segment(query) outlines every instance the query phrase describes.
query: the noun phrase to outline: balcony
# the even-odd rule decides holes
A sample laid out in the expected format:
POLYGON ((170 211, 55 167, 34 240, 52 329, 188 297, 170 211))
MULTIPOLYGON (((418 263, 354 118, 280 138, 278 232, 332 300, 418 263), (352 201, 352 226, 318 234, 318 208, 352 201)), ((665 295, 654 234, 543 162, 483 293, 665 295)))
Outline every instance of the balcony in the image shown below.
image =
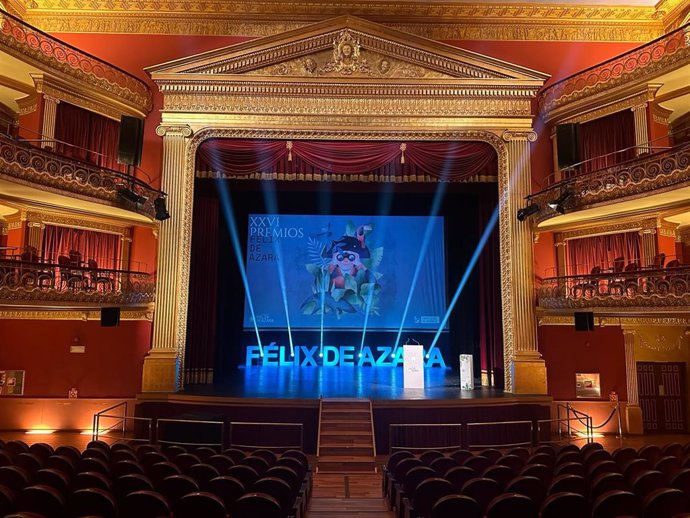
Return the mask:
POLYGON ((2 257, 0 261, 0 304, 15 305, 89 307, 95 307, 105 305, 130 306, 143 306, 155 301, 155 278, 147 273, 134 271, 107 269, 72 262, 65 258, 59 258, 59 263, 45 262, 38 260, 24 260, 20 257, 14 258, 2 257))
MULTIPOLYGON (((571 171, 570 176, 529 197, 528 201, 539 208, 536 218, 538 223, 554 218, 561 220, 574 220, 571 213, 606 206, 606 212, 621 212, 632 209, 663 207, 689 198, 690 190, 690 142, 685 144, 643 155, 635 159, 583 174, 571 171), (565 200, 558 209, 551 206, 565 193, 565 200), (571 217, 563 217, 564 213, 571 217)), ((599 216, 602 209, 586 214, 582 214, 582 219, 599 216)), ((549 225, 561 222, 555 220, 549 225)))
POLYGON ((690 311, 690 265, 681 265, 676 267, 640 269, 620 272, 608 272, 580 275, 545 278, 537 289, 538 305, 541 309, 552 310, 596 308, 657 308, 678 311, 690 311))
POLYGON ((29 143, 0 134, 0 186, 4 194, 21 199, 35 199, 65 206, 75 205, 74 197, 80 200, 79 208, 88 208, 96 212, 103 211, 98 208, 104 205, 113 207, 109 214, 124 217, 130 217, 132 212, 145 216, 144 221, 150 221, 155 215, 154 201, 163 193, 151 187, 141 180, 129 175, 65 157, 51 151, 33 146, 29 143), (42 199, 50 194, 62 195, 59 199, 42 199))

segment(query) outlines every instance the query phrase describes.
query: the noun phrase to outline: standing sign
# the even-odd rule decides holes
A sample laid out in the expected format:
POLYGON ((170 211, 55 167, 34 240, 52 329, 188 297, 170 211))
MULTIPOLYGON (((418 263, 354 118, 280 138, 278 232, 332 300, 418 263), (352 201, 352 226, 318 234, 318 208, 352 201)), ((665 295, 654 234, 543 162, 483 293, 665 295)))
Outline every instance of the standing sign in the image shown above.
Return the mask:
POLYGON ((474 390, 474 380, 473 359, 472 355, 464 354, 459 355, 460 371, 460 380, 461 390, 474 390))
POLYGON ((2 370, 0 373, 0 395, 23 395, 24 391, 25 370, 2 370))
POLYGON ((403 345, 403 355, 404 375, 403 380, 405 389, 424 389, 424 349, 422 345, 403 345))

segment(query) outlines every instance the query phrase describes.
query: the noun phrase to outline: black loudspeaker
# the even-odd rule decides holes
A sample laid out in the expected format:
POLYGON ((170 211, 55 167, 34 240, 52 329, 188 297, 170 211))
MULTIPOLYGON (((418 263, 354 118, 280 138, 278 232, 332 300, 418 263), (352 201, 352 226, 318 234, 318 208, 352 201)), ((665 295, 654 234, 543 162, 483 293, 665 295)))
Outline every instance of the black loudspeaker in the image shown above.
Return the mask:
POLYGON ((120 320, 120 307, 105 307, 101 309, 101 327, 114 327, 119 326, 120 320))
POLYGON ((579 124, 573 123, 557 125, 556 130, 558 165, 559 169, 567 168, 581 161, 580 152, 579 124))
POLYGON ((170 218, 170 214, 167 210, 165 198, 159 197, 154 200, 155 216, 156 220, 162 221, 170 218))
POLYGON ((143 119, 122 115, 120 123, 120 129, 118 145, 118 162, 124 164, 137 166, 140 164, 143 140, 143 119))
POLYGON ((574 312, 575 322, 575 327, 576 331, 594 331, 594 316, 593 312, 574 312))

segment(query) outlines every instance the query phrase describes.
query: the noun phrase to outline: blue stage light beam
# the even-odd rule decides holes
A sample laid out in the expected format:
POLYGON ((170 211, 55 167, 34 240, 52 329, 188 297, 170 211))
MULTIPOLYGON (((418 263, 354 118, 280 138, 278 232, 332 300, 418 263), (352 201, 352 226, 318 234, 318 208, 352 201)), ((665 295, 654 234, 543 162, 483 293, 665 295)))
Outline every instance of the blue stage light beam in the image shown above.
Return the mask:
POLYGON ((431 351, 435 346, 468 280, 497 223, 499 214, 499 205, 497 205, 492 214, 483 232, 473 253, 447 310, 436 333, 429 349, 426 354, 426 357, 429 358, 431 351))
POLYGON ((323 358, 323 351, 324 325, 325 303, 325 297, 326 285, 330 281, 327 270, 324 268, 322 268, 321 287, 321 303, 320 326, 320 340, 319 357, 323 358))
MULTIPOLYGON (((276 264, 278 271, 281 293, 286 320, 291 357, 294 357, 294 347, 289 314, 289 309, 282 253, 282 243, 280 238, 275 238, 275 244, 274 248, 276 252, 277 259, 276 264)), ((262 187, 264 199, 269 214, 278 215, 278 204, 275 187, 271 182, 262 182, 262 187)))
MULTIPOLYGON (((390 183, 385 184, 385 189, 383 193, 383 198, 378 213, 379 216, 389 215, 390 213, 393 198, 394 184, 390 183)), ((358 356, 358 357, 362 357, 362 351, 364 346, 366 333, 370 314, 371 304, 373 298, 374 292, 372 289, 368 294, 365 306, 365 317, 363 326, 362 335, 358 356)), ((379 235, 383 235, 386 227, 384 224, 379 235)))
POLYGON ((260 355, 262 358, 264 355, 259 330, 256 320, 253 302, 244 264, 233 206, 226 183, 223 179, 217 179, 217 185, 224 216, 230 232, 232 246, 239 269, 246 295, 249 308, 253 323, 260 355))
MULTIPOLYGON (((391 357, 395 357, 398 349, 405 322, 421 269, 422 264, 425 259, 433 227, 433 221, 430 219, 427 224, 412 280, 406 303, 402 317, 400 326, 397 334, 394 348, 391 357)), ((434 217, 438 214, 445 191, 446 187, 444 181, 438 182, 438 187, 435 193, 430 213, 430 217, 434 217)))

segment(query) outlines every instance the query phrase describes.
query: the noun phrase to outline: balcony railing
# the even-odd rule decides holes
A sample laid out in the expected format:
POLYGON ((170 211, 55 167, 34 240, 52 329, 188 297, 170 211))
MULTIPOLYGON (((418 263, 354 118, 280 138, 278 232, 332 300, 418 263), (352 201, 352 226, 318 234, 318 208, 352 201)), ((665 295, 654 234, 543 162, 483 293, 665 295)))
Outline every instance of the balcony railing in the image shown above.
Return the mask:
POLYGON ((68 193, 72 196, 95 201, 133 211, 153 218, 155 213, 154 200, 163 194, 139 179, 129 175, 65 157, 48 150, 33 146, 28 143, 0 134, 0 177, 40 189, 60 193, 68 193))
POLYGON ((606 203, 656 194, 688 185, 690 184, 690 142, 681 145, 655 153, 643 155, 635 159, 587 173, 572 176, 528 197, 529 202, 540 208, 537 218, 540 221, 559 215, 557 211, 548 205, 566 192, 572 193, 563 209, 568 212, 591 207, 606 203))
POLYGON ((140 305, 155 302, 155 279, 147 273, 123 270, 117 270, 41 262, 23 261, 15 259, 0 259, 0 303, 63 303, 95 305, 107 304, 126 305, 140 305))
POLYGON ((690 311, 690 266, 685 265, 673 268, 651 269, 642 269, 624 272, 620 272, 554 277, 542 279, 541 283, 537 290, 538 304, 542 309, 562 309, 602 307, 635 307, 684 308, 690 311))

